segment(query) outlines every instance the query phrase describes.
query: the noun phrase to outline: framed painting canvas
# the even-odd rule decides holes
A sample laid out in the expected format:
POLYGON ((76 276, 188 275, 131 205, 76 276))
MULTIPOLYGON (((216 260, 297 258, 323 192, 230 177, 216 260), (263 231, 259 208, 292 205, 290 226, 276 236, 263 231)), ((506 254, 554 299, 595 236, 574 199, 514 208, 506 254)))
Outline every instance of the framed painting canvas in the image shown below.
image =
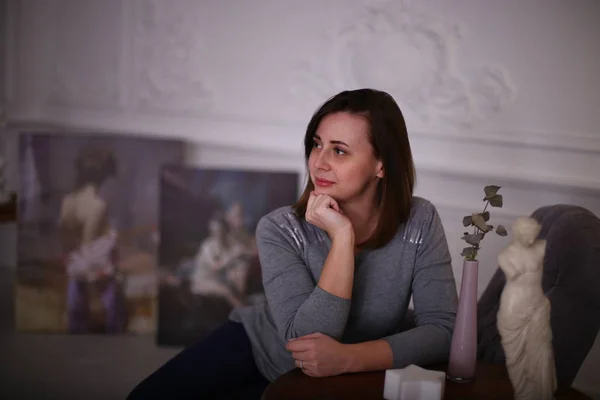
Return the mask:
POLYGON ((25 132, 20 135, 19 148, 18 245, 15 296, 16 331, 57 333, 152 334, 156 332, 157 265, 159 192, 159 174, 161 165, 182 162, 184 146, 180 141, 132 136, 78 133, 25 132))
POLYGON ((293 204, 297 199, 299 173, 285 172, 227 170, 165 166, 161 174, 161 195, 159 267, 160 273, 158 332, 157 339, 159 345, 184 346, 191 344, 227 320, 232 308, 265 301, 254 234, 257 223, 262 216, 277 208, 293 204))

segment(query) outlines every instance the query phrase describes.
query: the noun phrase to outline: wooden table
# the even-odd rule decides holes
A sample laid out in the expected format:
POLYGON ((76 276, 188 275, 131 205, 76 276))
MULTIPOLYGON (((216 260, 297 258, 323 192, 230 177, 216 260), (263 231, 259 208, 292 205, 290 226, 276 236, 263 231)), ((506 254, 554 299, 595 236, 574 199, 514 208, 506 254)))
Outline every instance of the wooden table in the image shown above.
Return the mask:
MULTIPOLYGON (((262 400, 278 400, 282 399, 291 400, 299 399, 310 400, 349 400, 353 399, 368 400, 382 400, 384 387, 385 375, 384 371, 352 374, 323 378, 312 378, 302 373, 300 369, 294 369, 270 384, 262 395, 262 400)), ((475 379, 468 383, 455 383, 445 380, 444 399, 459 399, 463 400, 478 399, 496 400, 513 399, 513 390, 504 364, 485 363, 481 362, 477 367, 475 379)), ((591 399, 575 389, 569 388, 567 389, 559 389, 556 394, 556 399, 591 399)), ((445 371, 445 366, 432 366, 427 369, 445 371)))

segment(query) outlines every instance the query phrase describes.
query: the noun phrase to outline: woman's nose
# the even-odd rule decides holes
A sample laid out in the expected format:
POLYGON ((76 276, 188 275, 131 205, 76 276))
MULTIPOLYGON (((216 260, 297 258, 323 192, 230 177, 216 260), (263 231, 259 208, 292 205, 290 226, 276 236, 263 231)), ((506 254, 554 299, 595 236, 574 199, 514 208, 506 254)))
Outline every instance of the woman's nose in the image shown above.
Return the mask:
POLYGON ((327 158, 326 152, 322 151, 321 151, 317 157, 316 161, 315 162, 315 166, 317 169, 321 169, 328 170, 329 168, 329 161, 327 158))

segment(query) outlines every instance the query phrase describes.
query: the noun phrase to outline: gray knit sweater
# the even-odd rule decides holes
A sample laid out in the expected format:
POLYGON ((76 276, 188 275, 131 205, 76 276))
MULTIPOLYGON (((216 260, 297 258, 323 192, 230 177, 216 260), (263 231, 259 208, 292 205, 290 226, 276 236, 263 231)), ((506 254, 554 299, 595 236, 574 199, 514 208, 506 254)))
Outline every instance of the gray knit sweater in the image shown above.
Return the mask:
POLYGON ((331 241, 325 232, 295 215, 290 207, 283 207, 268 214, 259 221, 256 232, 263 281, 267 302, 233 310, 230 316, 231 320, 243 323, 252 344, 256 363, 263 376, 271 381, 295 367, 294 360, 284 346, 289 339, 317 332, 323 333, 343 343, 355 343, 383 339, 389 343, 393 352, 394 368, 402 368, 410 364, 424 365, 447 362, 457 305, 457 294, 446 237, 437 211, 429 201, 414 196, 409 221, 401 226, 393 239, 383 248, 359 253, 355 259, 355 277, 351 300, 340 298, 325 291, 317 286, 324 263, 331 246, 331 241), (416 327, 400 333, 399 327, 404 321, 412 294, 416 327))

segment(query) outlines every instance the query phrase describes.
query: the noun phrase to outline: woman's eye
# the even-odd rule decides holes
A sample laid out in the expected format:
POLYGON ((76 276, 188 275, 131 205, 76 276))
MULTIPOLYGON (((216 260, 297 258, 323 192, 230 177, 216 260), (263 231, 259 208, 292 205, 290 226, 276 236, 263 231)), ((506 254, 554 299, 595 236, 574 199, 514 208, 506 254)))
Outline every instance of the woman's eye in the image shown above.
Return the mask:
POLYGON ((336 154, 341 155, 343 155, 347 153, 343 150, 339 148, 335 148, 334 150, 336 154))
POLYGON ((319 143, 315 141, 313 143, 313 147, 318 148, 320 148, 321 147, 319 143))

